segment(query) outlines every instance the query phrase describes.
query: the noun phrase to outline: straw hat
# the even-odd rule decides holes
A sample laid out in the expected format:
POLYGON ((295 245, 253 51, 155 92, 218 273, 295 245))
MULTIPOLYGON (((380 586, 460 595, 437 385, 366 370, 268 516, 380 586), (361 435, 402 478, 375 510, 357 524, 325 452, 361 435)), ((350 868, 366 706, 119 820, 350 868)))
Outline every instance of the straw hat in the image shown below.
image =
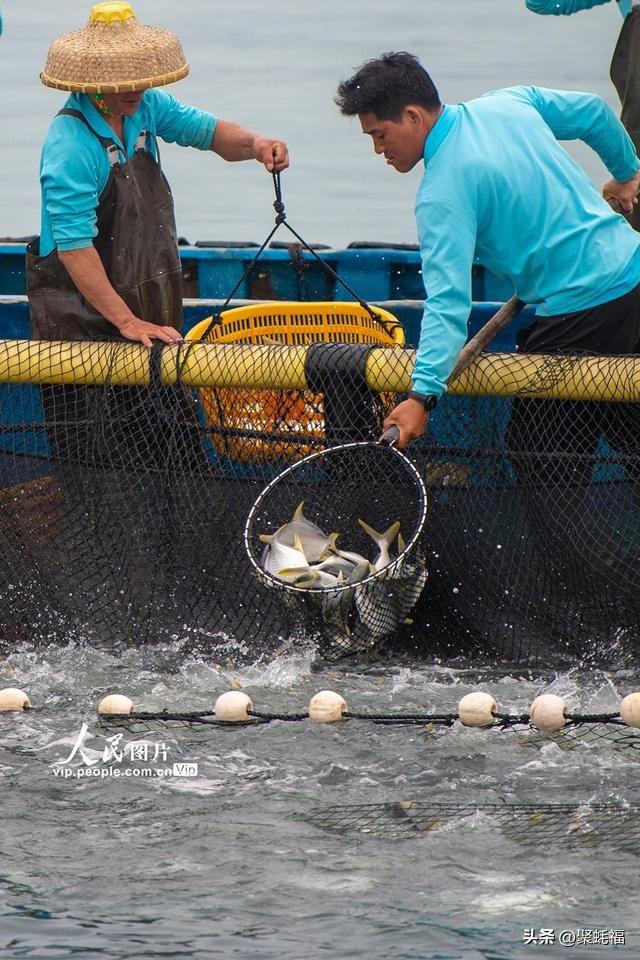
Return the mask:
POLYGON ((165 30, 140 24, 129 3, 112 1, 97 4, 92 9, 88 23, 81 29, 60 36, 51 44, 44 71, 40 76, 42 83, 49 87, 83 93, 118 93, 140 91, 174 82, 187 76, 189 68, 179 41, 175 35, 165 30))

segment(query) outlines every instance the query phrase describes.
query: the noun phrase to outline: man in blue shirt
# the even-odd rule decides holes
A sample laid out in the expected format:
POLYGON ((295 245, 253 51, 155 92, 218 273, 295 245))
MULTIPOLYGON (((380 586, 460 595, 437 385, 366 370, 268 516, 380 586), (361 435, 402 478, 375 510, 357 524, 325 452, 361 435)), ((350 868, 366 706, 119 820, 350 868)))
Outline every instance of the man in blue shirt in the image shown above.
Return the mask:
MULTIPOLYGON (((610 76, 619 96, 622 105, 621 120, 632 138, 637 152, 640 152, 640 0, 616 0, 619 10, 624 19, 623 24, 611 63, 610 76)), ((541 15, 569 15, 607 3, 613 0, 525 0, 527 8, 541 15)), ((635 230, 640 230, 640 215, 636 208, 628 218, 635 230)))
POLYGON ((63 109, 54 118, 43 148, 40 175, 42 190, 42 235, 28 250, 27 269, 33 337, 44 339, 92 339, 118 335, 151 346, 153 338, 169 343, 179 339, 182 322, 181 268, 171 192, 160 167, 157 140, 213 151, 228 161, 256 159, 270 172, 284 169, 288 164, 287 145, 183 104, 159 87, 183 78, 189 70, 178 39, 169 32, 139 24, 129 3, 113 1, 96 4, 86 27, 58 38, 51 46, 42 79, 44 85, 72 92, 63 109))
POLYGON ((537 351, 635 353, 640 349, 640 237, 607 205, 586 175, 559 144, 558 139, 584 139, 600 156, 614 178, 604 188, 626 212, 634 208, 640 177, 640 163, 626 130, 601 98, 594 95, 521 87, 495 91, 476 100, 454 106, 443 105, 429 75, 410 53, 393 53, 368 62, 338 88, 336 102, 345 116, 358 115, 364 133, 372 137, 374 150, 399 172, 408 172, 424 159, 426 170, 417 194, 416 211, 426 299, 410 397, 397 406, 384 425, 398 425, 401 447, 422 434, 465 342, 471 305, 471 272, 475 257, 497 275, 509 280, 521 299, 537 306, 537 316, 523 347, 537 351))

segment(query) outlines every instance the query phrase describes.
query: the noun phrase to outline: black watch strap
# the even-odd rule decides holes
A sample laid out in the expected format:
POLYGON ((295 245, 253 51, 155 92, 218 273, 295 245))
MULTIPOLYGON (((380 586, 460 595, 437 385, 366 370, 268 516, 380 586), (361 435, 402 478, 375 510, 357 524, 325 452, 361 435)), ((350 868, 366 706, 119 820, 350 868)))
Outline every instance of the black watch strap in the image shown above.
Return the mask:
POLYGON ((416 391, 409 391, 408 398, 415 400, 421 404, 428 413, 433 410, 437 404, 438 398, 434 395, 428 395, 422 394, 416 391))

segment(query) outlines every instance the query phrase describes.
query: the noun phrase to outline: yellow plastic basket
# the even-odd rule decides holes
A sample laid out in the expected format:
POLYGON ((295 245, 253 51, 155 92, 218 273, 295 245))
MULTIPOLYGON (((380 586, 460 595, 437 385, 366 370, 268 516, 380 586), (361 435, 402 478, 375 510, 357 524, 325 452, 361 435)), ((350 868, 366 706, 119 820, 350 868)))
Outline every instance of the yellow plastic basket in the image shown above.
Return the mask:
MULTIPOLYGON (((218 451, 237 460, 259 463, 274 458, 296 460, 319 448, 317 442, 304 442, 301 437, 321 441, 324 436, 324 417, 322 396, 308 391, 292 391, 253 389, 249 382, 246 389, 206 388, 201 391, 202 402, 212 430, 212 440, 218 451)), ((367 343, 393 348, 405 346, 404 329, 392 314, 378 307, 371 307, 375 319, 357 302, 277 302, 234 308, 225 311, 207 334, 207 342, 265 344, 265 364, 270 344, 302 345, 320 342, 367 343)), ((206 317, 188 332, 187 340, 200 340, 212 321, 206 317)), ((264 367, 261 363, 259 373, 263 377, 264 367)))

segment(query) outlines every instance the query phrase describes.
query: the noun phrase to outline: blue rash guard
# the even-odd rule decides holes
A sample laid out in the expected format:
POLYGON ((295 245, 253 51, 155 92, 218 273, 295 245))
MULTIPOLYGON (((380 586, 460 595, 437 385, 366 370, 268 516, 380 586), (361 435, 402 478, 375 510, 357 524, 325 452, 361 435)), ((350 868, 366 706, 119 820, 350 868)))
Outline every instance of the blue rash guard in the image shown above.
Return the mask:
MULTIPOLYGON (((606 3, 612 2, 612 0, 525 0, 527 8, 533 12, 544 15, 548 14, 553 15, 568 15, 606 3)), ((618 4, 621 14, 625 17, 630 13, 632 6, 632 0, 618 0, 618 4)))
MULTIPOLYGON (((71 116, 56 116, 52 122, 43 146, 40 171, 42 194, 42 209, 40 255, 45 257, 55 248, 64 251, 90 247, 97 234, 96 209, 110 173, 110 165, 105 148, 83 123, 71 116)), ((136 114, 124 119, 124 144, 120 142, 111 128, 97 110, 86 94, 71 94, 64 107, 80 111, 99 135, 112 139, 120 148, 123 162, 133 154, 137 137, 143 129, 167 142, 206 150, 210 148, 217 121, 212 115, 181 103, 163 89, 152 89, 145 92, 136 114)), ((154 150, 152 137, 148 142, 154 150)))
MULTIPOLYGON (((527 7, 535 13, 549 13, 559 17, 565 14, 578 13, 582 10, 591 10, 592 7, 600 7, 604 3, 611 3, 613 0, 525 0, 527 7)), ((617 0, 621 15, 625 18, 631 11, 633 0, 617 0)))
POLYGON ((586 93, 564 92, 532 87, 517 87, 493 92, 459 106, 446 106, 426 140, 424 152, 426 171, 417 194, 416 213, 425 288, 427 294, 413 378, 415 391, 440 396, 466 338, 471 304, 471 273, 474 260, 510 282, 521 299, 538 307, 537 314, 551 316, 587 309, 626 294, 640 281, 640 235, 609 207, 584 172, 555 139, 582 139, 596 151, 617 181, 629 180, 640 167, 631 139, 613 112, 600 97, 586 93))

